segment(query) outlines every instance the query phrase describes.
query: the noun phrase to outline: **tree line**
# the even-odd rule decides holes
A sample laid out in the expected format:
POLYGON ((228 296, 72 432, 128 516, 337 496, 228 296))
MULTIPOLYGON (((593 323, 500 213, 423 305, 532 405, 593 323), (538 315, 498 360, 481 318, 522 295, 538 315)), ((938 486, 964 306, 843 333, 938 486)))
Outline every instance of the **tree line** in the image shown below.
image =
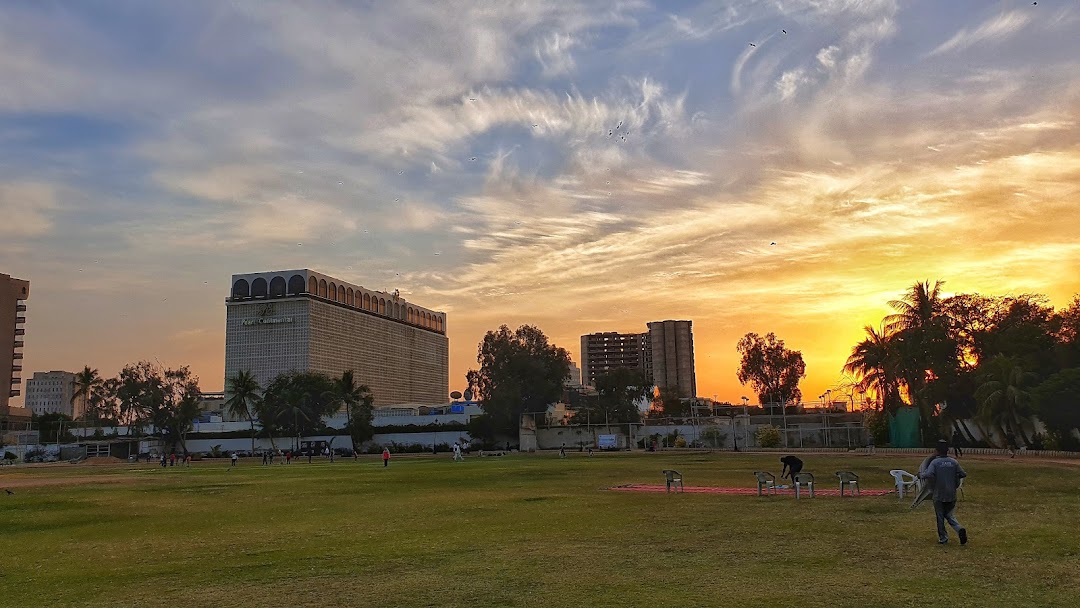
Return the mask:
MULTIPOLYGON (((856 396, 871 412, 871 424, 880 429, 902 407, 918 408, 921 439, 928 445, 940 438, 958 436, 973 445, 983 441, 1002 447, 1010 435, 1035 448, 1080 450, 1075 430, 1080 429, 1080 295, 1062 310, 1054 310, 1045 294, 987 296, 975 293, 943 296, 943 281, 917 283, 888 305, 894 310, 877 327, 865 326, 866 337, 853 347, 836 390, 856 405, 856 396), (1046 428, 1046 436, 1034 434, 1030 418, 1037 417, 1046 428)), ((512 332, 506 325, 486 334, 478 349, 478 367, 466 376, 485 413, 469 424, 474 438, 516 434, 521 414, 546 412, 548 405, 562 399, 571 361, 566 350, 551 344, 540 329, 526 324, 512 332)), ((575 415, 600 423, 640 422, 641 414, 635 403, 652 395, 654 410, 665 416, 684 416, 689 403, 664 387, 654 388, 639 370, 614 370, 596 380, 595 395, 567 395, 575 415)), ((799 385, 807 370, 800 351, 790 349, 774 334, 747 333, 736 346, 742 357, 736 377, 753 388, 760 403, 798 404, 803 399, 799 385)))
POLYGON ((1034 447, 1080 450, 1074 431, 1080 426, 1080 297, 1075 297, 1067 307, 1055 311, 1046 295, 987 296, 975 293, 943 297, 943 281, 915 283, 902 297, 888 303, 895 312, 885 317, 879 326, 865 326, 865 338, 854 347, 843 369, 852 376, 850 386, 865 393, 875 410, 891 415, 904 406, 918 408, 924 443, 955 434, 973 443, 977 440, 968 424, 973 425, 990 444, 1001 446, 1009 434, 1034 447), (1046 426, 1047 438, 1028 433, 1033 415, 1046 426))
MULTIPOLYGON (((367 385, 358 384, 351 369, 337 378, 314 372, 290 372, 279 375, 265 387, 260 386, 250 371, 242 371, 227 379, 225 408, 230 414, 249 423, 253 453, 257 436, 269 437, 273 445, 275 436, 297 437, 330 431, 323 420, 344 409, 347 415, 347 430, 354 449, 374 435, 372 405, 374 398, 367 385)), ((98 371, 87 366, 76 375, 72 403, 84 397, 86 405, 83 419, 88 425, 127 427, 129 436, 140 436, 149 432, 187 453, 186 436, 201 413, 202 394, 196 377, 187 366, 172 369, 156 363, 142 361, 125 366, 115 378, 102 378, 98 371)))

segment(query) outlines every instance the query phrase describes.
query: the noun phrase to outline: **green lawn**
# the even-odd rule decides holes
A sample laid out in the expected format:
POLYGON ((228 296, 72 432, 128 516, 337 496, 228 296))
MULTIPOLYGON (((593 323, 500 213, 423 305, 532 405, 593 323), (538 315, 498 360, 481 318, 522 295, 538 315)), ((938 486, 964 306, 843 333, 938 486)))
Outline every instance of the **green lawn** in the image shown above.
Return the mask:
MULTIPOLYGON (((132 606, 780 606, 1075 606, 1080 596, 1080 467, 1018 460, 963 459, 970 476, 957 515, 970 531, 970 545, 937 545, 931 504, 912 512, 893 495, 852 499, 649 494, 604 491, 613 484, 662 482, 661 468, 679 468, 690 485, 751 486, 755 468, 780 473, 776 455, 680 454, 571 455, 565 461, 550 453, 452 462, 449 457, 396 457, 387 470, 375 459, 265 467, 250 459, 228 474, 225 462, 201 462, 189 469, 161 469, 154 465, 57 465, 0 469, 0 487, 12 487, 16 495, 0 495, 0 606, 61 605, 132 606)), ((805 455, 806 467, 830 488, 834 470, 858 471, 865 487, 889 487, 889 468, 916 469, 921 458, 805 455)))

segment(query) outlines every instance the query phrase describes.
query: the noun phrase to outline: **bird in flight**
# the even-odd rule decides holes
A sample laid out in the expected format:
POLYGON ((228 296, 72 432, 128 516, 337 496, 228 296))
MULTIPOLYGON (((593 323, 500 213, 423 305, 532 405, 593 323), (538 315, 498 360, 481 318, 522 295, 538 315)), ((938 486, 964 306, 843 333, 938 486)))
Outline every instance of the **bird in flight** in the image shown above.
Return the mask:
POLYGON ((752 43, 749 43, 750 48, 751 47, 755 47, 756 49, 756 44, 752 43))
POLYGON ((784 34, 788 34, 787 33, 786 29, 782 29, 782 33, 784 34))
POLYGON ((774 246, 778 243, 774 242, 771 242, 770 245, 772 246, 774 246))

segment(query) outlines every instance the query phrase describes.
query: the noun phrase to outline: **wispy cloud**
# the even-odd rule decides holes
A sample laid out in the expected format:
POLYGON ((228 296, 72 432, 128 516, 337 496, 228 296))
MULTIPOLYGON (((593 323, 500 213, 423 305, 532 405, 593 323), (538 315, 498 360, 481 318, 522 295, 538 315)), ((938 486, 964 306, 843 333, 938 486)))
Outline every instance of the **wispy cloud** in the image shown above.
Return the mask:
POLYGON ((993 42, 1010 37, 1022 30, 1031 20, 1030 15, 1017 11, 1010 11, 992 17, 973 29, 963 28, 948 40, 929 52, 926 56, 931 57, 945 53, 962 51, 974 45, 993 42))

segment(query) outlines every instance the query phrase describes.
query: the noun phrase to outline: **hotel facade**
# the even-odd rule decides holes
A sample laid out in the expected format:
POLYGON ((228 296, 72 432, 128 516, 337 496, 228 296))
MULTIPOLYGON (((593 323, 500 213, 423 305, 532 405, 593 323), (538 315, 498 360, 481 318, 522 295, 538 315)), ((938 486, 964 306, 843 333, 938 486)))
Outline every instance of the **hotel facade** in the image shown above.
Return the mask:
POLYGON ((249 371, 264 389, 279 374, 292 371, 311 371, 339 377, 345 370, 353 370, 357 383, 369 386, 376 407, 394 404, 445 404, 449 381, 449 361, 445 314, 407 301, 397 294, 371 290, 309 269, 233 274, 230 295, 226 301, 226 341, 225 364, 226 381, 240 371, 249 371))

